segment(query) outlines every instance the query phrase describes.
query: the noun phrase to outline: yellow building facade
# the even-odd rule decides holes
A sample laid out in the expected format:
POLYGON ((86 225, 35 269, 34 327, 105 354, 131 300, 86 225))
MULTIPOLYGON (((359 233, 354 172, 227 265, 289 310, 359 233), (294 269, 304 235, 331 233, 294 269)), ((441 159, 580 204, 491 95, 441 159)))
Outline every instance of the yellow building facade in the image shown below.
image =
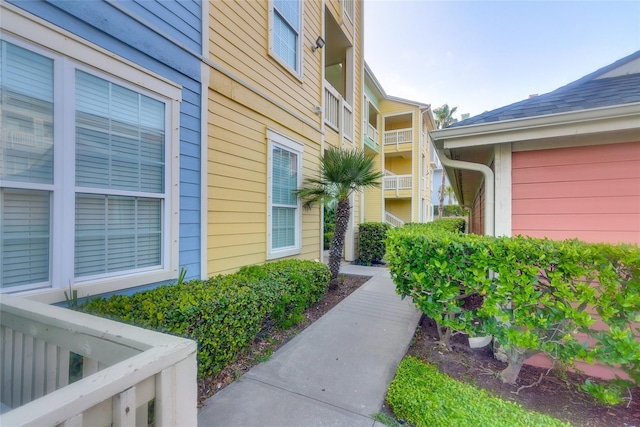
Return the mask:
MULTIPOLYGON (((305 178, 319 175, 319 158, 328 146, 360 147, 361 118, 363 84, 362 31, 362 2, 338 0, 287 2, 265 0, 261 1, 210 1, 208 8, 208 48, 210 61, 202 66, 207 79, 206 101, 208 106, 206 168, 206 222, 207 226, 206 275, 232 272, 245 265, 285 258, 320 259, 322 254, 322 216, 320 206, 306 211, 290 191, 301 186, 305 178)), ((347 239, 345 258, 352 259, 355 253, 353 233, 347 239)), ((360 217, 360 197, 354 197, 354 220, 360 217)))
POLYGON ((388 222, 394 226, 399 226, 408 222, 427 222, 433 220, 433 208, 430 198, 433 181, 432 172, 434 165, 430 155, 431 140, 428 131, 435 129, 435 123, 430 105, 387 95, 380 85, 370 68, 365 65, 365 81, 363 125, 366 129, 363 135, 363 146, 368 153, 374 155, 377 167, 385 174, 381 189, 369 189, 364 193, 365 207, 362 221, 388 222))

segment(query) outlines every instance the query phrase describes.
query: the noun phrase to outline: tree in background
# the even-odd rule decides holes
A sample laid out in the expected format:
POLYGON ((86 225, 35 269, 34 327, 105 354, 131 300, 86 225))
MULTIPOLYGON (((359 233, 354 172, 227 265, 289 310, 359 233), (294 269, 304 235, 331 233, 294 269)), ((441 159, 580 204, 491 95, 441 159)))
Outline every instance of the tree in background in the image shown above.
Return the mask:
MULTIPOLYGON (((439 108, 434 109, 433 111, 435 115, 437 129, 442 129, 447 127, 456 121, 453 117, 453 115, 456 111, 457 107, 450 108, 447 103, 439 108)), ((444 199, 446 192, 446 180, 445 171, 443 165, 442 170, 441 182, 439 194, 439 201, 438 216, 441 217, 443 216, 444 203, 444 199)))
POLYGON ((331 287, 337 287, 339 270, 344 246, 344 241, 350 217, 351 208, 350 201, 350 195, 368 187, 378 187, 383 174, 379 171, 374 171, 374 157, 365 155, 364 151, 355 149, 351 150, 342 150, 332 147, 327 150, 325 157, 320 157, 320 178, 306 178, 303 187, 296 191, 297 196, 301 198, 305 209, 309 209, 316 203, 329 203, 333 200, 337 200, 336 213, 336 222, 333 239, 330 246, 329 267, 331 274, 331 287))

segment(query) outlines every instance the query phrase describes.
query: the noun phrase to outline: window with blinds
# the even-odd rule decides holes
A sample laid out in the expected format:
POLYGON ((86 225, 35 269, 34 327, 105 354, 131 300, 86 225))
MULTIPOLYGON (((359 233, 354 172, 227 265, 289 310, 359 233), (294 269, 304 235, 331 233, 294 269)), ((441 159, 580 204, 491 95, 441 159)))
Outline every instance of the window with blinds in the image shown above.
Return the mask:
POLYGON ((50 279, 50 238, 51 196, 53 188, 53 116, 54 112, 53 95, 53 60, 4 41, 0 41, 0 224, 0 288, 19 289, 26 287, 46 286, 50 279))
POLYGON ((269 171, 268 180, 269 206, 268 223, 269 250, 268 257, 273 258, 300 253, 301 213, 298 199, 294 192, 300 184, 302 145, 275 132, 269 131, 269 171))
POLYGON ((55 55, 33 51, 2 39, 0 57, 0 250, 0 290, 10 292, 48 286, 68 286, 68 282, 54 285, 52 277, 62 277, 71 282, 125 275, 161 268, 164 262, 165 209, 167 204, 167 167, 165 163, 168 102, 93 73, 55 55), (56 256, 60 263, 56 262, 52 253, 53 241, 63 241, 64 254, 56 256), (52 212, 66 212, 74 217, 72 221, 52 212), (68 78, 54 80, 55 73, 61 73, 68 78), (55 102, 69 96, 73 102, 55 102), (56 133, 55 129, 64 129, 65 133, 56 133))
POLYGON ((294 71, 299 74, 300 72, 300 52, 301 46, 300 42, 301 34, 301 4, 300 0, 273 0, 272 5, 272 12, 271 45, 272 52, 294 71))

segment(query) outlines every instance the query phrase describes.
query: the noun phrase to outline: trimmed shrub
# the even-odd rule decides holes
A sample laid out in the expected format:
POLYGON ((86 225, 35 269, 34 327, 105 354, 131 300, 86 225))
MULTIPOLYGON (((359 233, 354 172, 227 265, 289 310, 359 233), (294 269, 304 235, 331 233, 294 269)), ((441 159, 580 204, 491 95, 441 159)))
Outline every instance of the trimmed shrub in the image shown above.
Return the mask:
POLYGON ((371 265, 372 263, 381 261, 385 254, 386 249, 385 244, 386 232, 391 228, 388 223, 378 222, 367 222, 359 224, 359 263, 365 265, 371 265))
POLYGON ((286 328, 294 325, 303 320, 302 312, 308 307, 320 300, 325 293, 330 278, 328 268, 324 264, 310 261, 290 260, 284 260, 258 266, 244 267, 236 274, 252 279, 261 279, 265 278, 270 281, 274 280, 284 286, 280 291, 280 295, 271 312, 269 318, 275 325, 281 328, 286 328))
POLYGON ((570 425, 549 416, 525 410, 517 403, 500 399, 479 388, 465 384, 439 372, 435 366, 426 364, 413 357, 406 357, 400 364, 388 391, 386 399, 396 416, 417 427, 448 426, 507 426, 511 427, 558 426, 568 426, 570 425))
POLYGON ((542 351, 554 359, 570 365, 577 359, 600 362, 612 366, 619 365, 637 384, 640 379, 640 342, 635 335, 639 332, 634 323, 640 320, 640 249, 634 245, 589 244, 575 240, 557 241, 521 237, 507 238, 456 234, 428 227, 413 226, 389 231, 387 241, 387 259, 399 294, 412 297, 418 306, 438 323, 443 332, 445 344, 450 332, 462 330, 473 336, 492 334, 505 347, 510 365, 500 374, 504 382, 514 383, 525 358, 542 351), (481 296, 481 304, 471 309, 465 308, 464 299, 481 296), (596 343, 580 342, 577 331, 590 336, 596 343), (606 328, 596 327, 591 312, 597 313, 606 328))
POLYGON ((324 249, 326 250, 330 249, 331 243, 333 239, 334 233, 335 232, 325 232, 324 235, 324 249))
POLYGON ((181 284, 163 286, 129 296, 115 295, 108 299, 96 298, 82 308, 83 311, 148 328, 193 339, 198 342, 198 372, 200 377, 213 374, 232 361, 242 352, 262 329, 274 323, 285 324, 296 316, 290 312, 296 312, 306 304, 310 305, 322 297, 329 281, 329 270, 324 264, 310 261, 286 260, 248 268, 235 274, 215 276, 204 281, 196 280, 181 284))

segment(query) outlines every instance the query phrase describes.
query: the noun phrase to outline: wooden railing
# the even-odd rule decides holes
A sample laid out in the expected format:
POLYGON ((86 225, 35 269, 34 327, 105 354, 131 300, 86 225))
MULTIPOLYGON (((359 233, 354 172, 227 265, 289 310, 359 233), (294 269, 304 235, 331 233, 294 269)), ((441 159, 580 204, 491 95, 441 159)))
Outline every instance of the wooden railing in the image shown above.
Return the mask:
POLYGON ((411 143, 413 139, 413 130, 409 128, 410 129, 403 129, 387 131, 384 132, 384 146, 391 145, 397 145, 405 143, 411 143))
POLYGON ((343 100, 343 121, 342 119, 343 127, 343 134, 346 139, 353 141, 354 133, 353 110, 351 106, 347 102, 343 100))
POLYGON ((336 131, 339 131, 340 121, 340 103, 341 95, 330 85, 325 82, 324 93, 325 93, 324 102, 324 121, 331 127, 336 131))
POLYGON ((409 175, 399 175, 383 176, 383 190, 403 190, 412 189, 412 175, 408 174, 409 175))
POLYGON ((324 88, 324 120, 327 125, 335 131, 340 133, 342 137, 352 142, 354 138, 354 119, 353 108, 331 84, 325 81, 324 88))
POLYGON ((355 11, 355 1, 357 0, 342 0, 344 13, 352 22, 354 21, 355 11))
POLYGON ((0 425, 5 426, 146 426, 151 423, 156 426, 197 425, 197 380, 196 343, 187 339, 163 334, 58 307, 46 305, 19 297, 3 295, 0 304, 0 339, 3 344, 0 353, 0 402, 9 410, 0 416, 0 425), (149 407, 152 402, 154 410, 150 414, 149 407))
POLYGON ((366 136, 370 138, 370 139, 374 141, 376 146, 378 145, 378 133, 377 129, 373 126, 371 124, 367 123, 366 130, 366 136))
POLYGON ((392 227, 398 227, 402 226, 406 223, 405 222, 399 218, 386 211, 385 212, 385 222, 389 223, 392 227))

